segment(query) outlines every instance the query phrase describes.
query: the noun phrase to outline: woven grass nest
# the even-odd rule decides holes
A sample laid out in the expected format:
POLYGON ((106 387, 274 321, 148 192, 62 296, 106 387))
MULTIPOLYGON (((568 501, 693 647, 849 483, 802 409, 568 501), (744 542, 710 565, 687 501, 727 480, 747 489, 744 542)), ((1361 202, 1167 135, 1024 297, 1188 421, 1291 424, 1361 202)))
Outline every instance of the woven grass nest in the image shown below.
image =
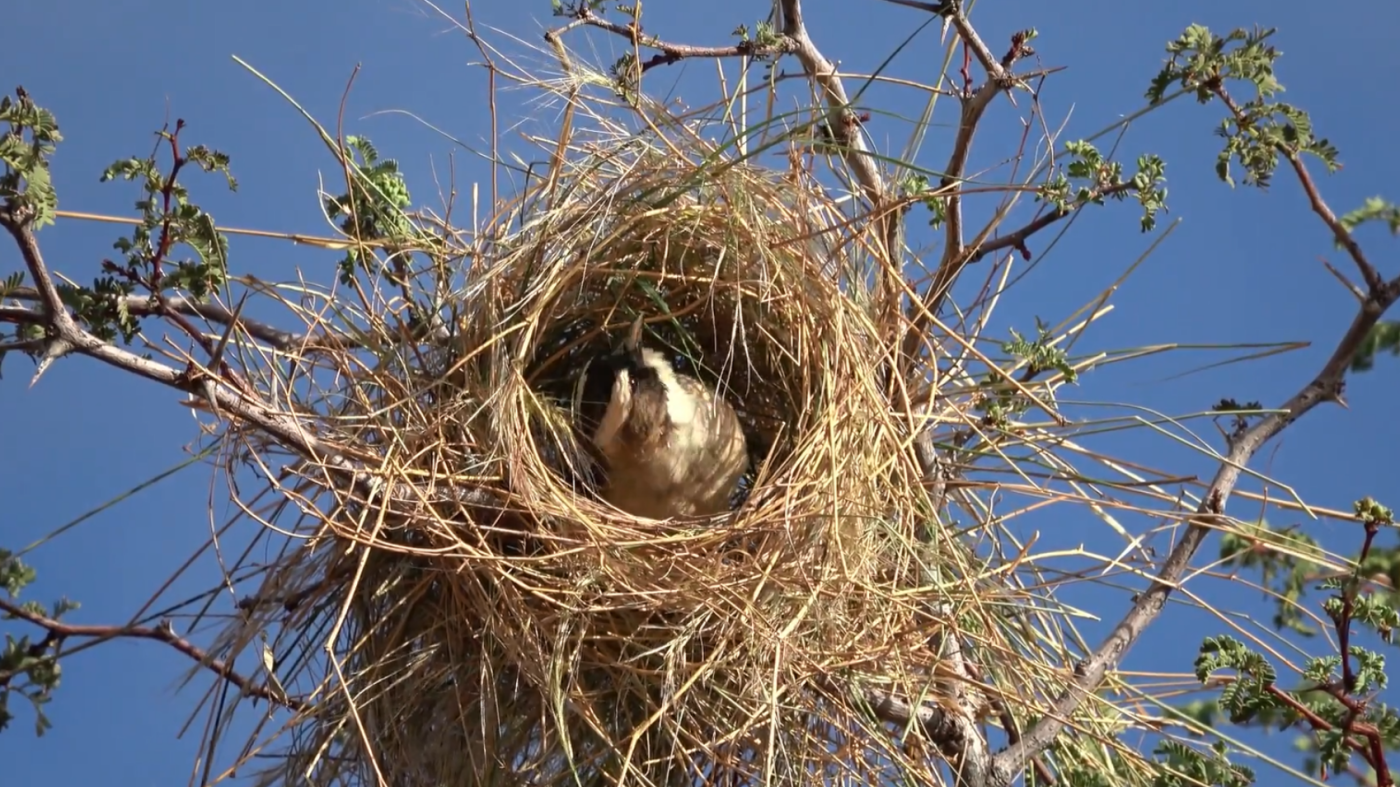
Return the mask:
POLYGON ((871 784, 897 773, 929 784, 938 779, 935 759, 885 730, 851 687, 872 684, 927 697, 938 663, 929 598, 939 583, 944 607, 957 596, 958 548, 914 538, 931 515, 908 433, 878 381, 884 353, 865 297, 832 272, 860 270, 836 204, 805 176, 730 161, 699 140, 633 137, 570 149, 551 178, 528 190, 470 243, 468 267, 451 292, 435 291, 447 329, 433 341, 404 342, 386 319, 361 321, 372 354, 328 351, 335 405, 324 427, 387 484, 432 502, 413 515, 351 495, 303 470, 303 536, 268 569, 262 583, 290 601, 273 610, 248 609, 249 620, 272 629, 287 692, 316 698, 292 724, 292 743, 266 782, 422 785, 831 783, 833 778, 871 784), (722 390, 743 421, 753 462, 730 515, 706 520, 643 521, 610 509, 589 490, 590 468, 568 410, 569 392, 584 361, 612 345, 637 315, 646 321, 649 345, 671 351, 683 368, 722 390))

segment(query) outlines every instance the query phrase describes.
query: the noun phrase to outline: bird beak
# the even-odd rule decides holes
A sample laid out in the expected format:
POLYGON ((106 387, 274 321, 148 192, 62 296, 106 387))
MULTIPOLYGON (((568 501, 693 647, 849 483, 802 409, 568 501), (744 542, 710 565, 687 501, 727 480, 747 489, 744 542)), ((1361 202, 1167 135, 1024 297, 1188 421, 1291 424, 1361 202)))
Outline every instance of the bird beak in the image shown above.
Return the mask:
POLYGON ((643 324, 643 318, 639 315, 631 326, 624 342, 624 348, 630 352, 635 351, 639 348, 643 324))

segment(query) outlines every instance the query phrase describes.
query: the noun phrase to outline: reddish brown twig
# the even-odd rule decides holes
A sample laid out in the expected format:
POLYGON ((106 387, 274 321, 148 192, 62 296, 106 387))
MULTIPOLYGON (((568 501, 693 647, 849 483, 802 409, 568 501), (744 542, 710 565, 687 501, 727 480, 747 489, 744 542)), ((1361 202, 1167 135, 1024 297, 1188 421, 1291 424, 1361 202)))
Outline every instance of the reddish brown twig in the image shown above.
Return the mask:
MULTIPOLYGON (((264 699, 271 703, 296 711, 306 710, 310 704, 302 698, 285 696, 280 692, 258 683, 238 673, 231 664, 215 657, 177 634, 168 620, 155 627, 132 625, 81 625, 69 624, 34 613, 4 599, 0 599, 0 611, 12 618, 23 620, 45 630, 45 637, 30 647, 30 656, 39 658, 50 652, 56 659, 64 641, 71 638, 91 639, 100 641, 125 638, 154 640, 168 645, 235 686, 246 695, 264 699)), ((14 675, 0 673, 0 685, 5 685, 14 675)))
MULTIPOLYGON (((1231 441, 1228 451, 1180 540, 1162 564, 1152 585, 1137 597, 1134 604, 1091 655, 1076 665, 1073 681, 1019 743, 1012 745, 995 755, 990 786, 1003 787, 1011 783, 1035 755, 1045 750, 1062 732, 1075 710, 1088 698, 1141 634, 1162 613, 1167 600, 1187 571, 1193 557, 1211 530, 1225 525, 1225 506, 1239 479, 1241 470, 1265 444, 1320 404, 1340 401, 1354 353, 1385 313, 1400 297, 1400 277, 1371 286, 1354 317, 1318 373, 1279 408, 1261 419, 1231 441)), ((1292 164, 1309 197, 1312 209, 1341 241, 1365 276, 1370 266, 1359 245, 1340 224, 1315 187, 1297 151, 1279 143, 1275 150, 1292 164)), ((1222 85, 1212 88, 1223 101, 1229 98, 1222 85)))

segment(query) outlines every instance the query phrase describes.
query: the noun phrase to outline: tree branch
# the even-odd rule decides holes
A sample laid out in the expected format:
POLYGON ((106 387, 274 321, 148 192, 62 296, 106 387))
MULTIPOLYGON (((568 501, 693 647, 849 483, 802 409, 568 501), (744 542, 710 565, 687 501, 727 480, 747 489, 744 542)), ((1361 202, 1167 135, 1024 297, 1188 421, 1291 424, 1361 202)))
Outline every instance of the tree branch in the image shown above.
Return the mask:
MULTIPOLYGON (((1080 210, 1091 201, 1083 201, 1066 208, 1053 208, 1015 231, 997 237, 979 244, 967 257, 967 264, 975 263, 995 252, 1009 248, 1021 250, 1028 256, 1029 252, 1024 249, 1026 241, 1033 235, 1080 210)), ((1104 198, 1132 190, 1136 186, 1130 181, 1095 190, 1092 198, 1104 198)))
MULTIPOLYGON (((137 626, 72 625, 37 614, 4 599, 0 599, 0 611, 11 618, 20 619, 43 629, 46 633, 44 638, 30 646, 30 657, 41 659, 49 649, 58 649, 66 638, 80 638, 106 640, 122 638, 147 639, 165 643, 236 687, 245 695, 264 699, 271 703, 296 711, 306 710, 311 705, 303 698, 291 697, 264 684, 259 684, 237 672, 232 665, 211 655, 186 639, 177 635, 168 620, 155 627, 137 626)), ((14 673, 0 673, 0 686, 7 685, 14 673)))
POLYGON ((983 115, 996 95, 1013 87, 1019 80, 1010 70, 1017 60, 1032 52, 1025 42, 1026 33, 1022 32, 1013 33, 1007 54, 999 60, 994 57, 962 11, 961 3, 950 0, 948 16, 958 35, 975 56, 986 72, 986 81, 972 94, 963 98, 959 126, 951 155, 944 171, 942 186, 949 191, 946 200, 946 228, 944 253, 925 300, 925 311, 935 315, 942 301, 962 271, 972 260, 967 253, 963 238, 960 189, 974 137, 983 115))
POLYGON ((959 126, 948 161, 944 168, 939 190, 945 205, 944 225, 945 239, 944 251, 932 281, 921 299, 922 308, 915 308, 902 349, 902 356, 911 362, 931 315, 936 315, 942 302, 965 267, 975 259, 966 251, 961 210, 961 187, 974 138, 981 120, 994 98, 1020 81, 1010 70, 1017 60, 1034 52, 1026 43, 1027 35, 1023 30, 1012 35, 1009 49, 1001 59, 996 58, 969 21, 959 0, 948 0, 934 5, 886 0, 895 4, 920 8, 943 16, 952 26, 963 44, 983 67, 987 78, 976 91, 966 90, 961 95, 959 126))
MULTIPOLYGON (((999 752, 993 759, 991 787, 1006 787, 1026 767, 1032 757, 1045 750, 1064 729, 1070 717, 1095 689, 1141 634, 1161 613, 1167 600, 1211 529, 1226 524, 1225 506, 1238 481, 1241 469, 1267 442, 1318 405, 1328 401, 1342 401, 1345 378, 1355 352, 1381 317, 1400 297, 1400 277, 1372 288, 1332 353, 1317 375, 1274 413, 1267 415, 1230 443, 1227 455, 1213 478, 1180 541, 1167 557, 1150 587, 1139 595, 1131 608, 1089 658, 1076 665, 1072 682, 1022 740, 999 752)), ((1309 196, 1315 211, 1333 231, 1345 234, 1349 242, 1343 246, 1360 248, 1340 224, 1326 220, 1332 213, 1315 189, 1309 196)), ((1300 160, 1294 167, 1311 183, 1300 160)), ((1282 152, 1292 162, 1298 157, 1282 152)))
MULTIPOLYGON (((888 195, 884 181, 873 155, 860 131, 860 124, 852 108, 842 80, 835 66, 824 56, 810 37, 804 23, 801 0, 782 0, 781 5, 783 19, 782 30, 785 37, 793 42, 793 53, 801 63, 807 75, 820 89, 833 115, 830 126, 845 162, 855 175, 874 211, 881 211, 888 195)), ((892 256, 899 251, 891 246, 889 252, 892 256)))
POLYGON ((769 46, 750 41, 724 46, 701 46, 669 43, 655 37, 642 33, 638 25, 624 25, 598 17, 587 5, 582 5, 574 13, 575 19, 562 27, 545 32, 547 42, 557 43, 562 34, 580 25, 600 29, 627 39, 634 47, 654 49, 659 53, 640 63, 642 73, 656 67, 673 64, 685 59, 704 58, 761 57, 774 56, 792 52, 796 43, 790 39, 782 38, 769 46))
POLYGON ((853 109, 835 65, 824 56, 810 37, 805 26, 800 0, 781 0, 782 19, 779 38, 774 44, 760 45, 752 42, 720 47, 694 46, 670 43, 642 32, 638 25, 624 25, 601 19, 584 5, 574 11, 572 21, 545 34, 546 40, 555 44, 565 32, 580 26, 594 27, 623 37, 637 46, 657 50, 658 55, 641 63, 643 72, 652 67, 677 62, 681 59, 792 54, 800 61, 807 76, 818 88, 826 101, 830 114, 827 126, 832 133, 834 146, 854 176, 880 225, 880 236, 892 258, 899 253, 899 228, 901 224, 896 212, 890 210, 887 188, 875 157, 862 135, 860 121, 853 109))
MULTIPOLYGON (((324 465, 327 471, 349 485, 363 503, 387 500, 399 505, 394 514, 410 516, 436 504, 453 503, 492 507, 497 505, 494 493, 479 487, 429 492, 402 484, 386 489, 383 480, 365 469, 352 453, 309 431, 302 418, 230 387, 224 379, 192 367, 179 371, 106 342, 81 328, 65 307, 52 280, 31 227, 32 213, 23 208, 0 210, 0 225, 14 238, 35 284, 38 297, 44 304, 51 345, 61 342, 65 348, 185 393, 220 417, 231 418, 250 424, 310 462, 324 465)), ((45 357, 58 357, 49 349, 45 357)))
MULTIPOLYGON (((161 316, 167 311, 207 320, 211 323, 226 327, 235 323, 249 335, 278 350, 285 351, 323 348, 330 349, 344 348, 355 344, 351 339, 323 332, 310 331, 303 333, 290 332, 239 315, 236 320, 233 312, 219 304, 199 301, 185 296, 166 297, 163 304, 156 304, 149 296, 132 295, 118 297, 121 307, 131 314, 138 317, 161 316)), ((46 314, 24 307, 0 305, 0 322, 46 324, 46 314)), ((7 292, 6 297, 27 302, 43 300, 38 289, 22 287, 7 292)))
MULTIPOLYGON (((1384 279, 1370 262, 1359 244, 1340 222, 1321 195, 1298 151, 1276 145, 1275 150, 1287 160, 1293 169, 1309 201, 1310 207, 1334 235, 1334 239, 1346 250, 1358 268, 1369 289, 1374 292, 1384 287, 1384 279)), ((1252 123, 1247 113, 1220 84, 1213 86, 1212 92, 1229 110, 1241 128, 1249 127, 1252 123)))
POLYGON ((912 724, 918 726, 927 738, 936 745, 952 765, 958 776, 958 784, 976 787, 987 784, 992 760, 985 742, 971 717, 949 711, 935 703, 915 704, 900 698, 889 692, 877 689, 864 688, 861 696, 878 718, 902 726, 912 724))

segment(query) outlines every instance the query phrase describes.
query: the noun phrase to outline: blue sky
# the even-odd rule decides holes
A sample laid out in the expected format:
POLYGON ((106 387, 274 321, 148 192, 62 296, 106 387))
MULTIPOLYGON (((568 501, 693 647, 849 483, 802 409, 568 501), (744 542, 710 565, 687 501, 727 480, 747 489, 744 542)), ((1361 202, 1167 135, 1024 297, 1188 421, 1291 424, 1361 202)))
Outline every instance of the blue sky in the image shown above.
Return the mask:
MULTIPOLYGON (((47 0, 6 9, 0 71, 6 91, 20 84, 57 115, 67 140, 52 165, 64 209, 126 215, 136 191, 97 179, 112 160, 150 151, 152 130, 176 116, 189 122, 185 142, 207 144, 231 154, 241 190, 230 195, 212 178, 197 184, 196 199, 225 225, 325 235, 315 192, 320 176, 334 189, 340 176, 317 138, 285 102, 231 59, 236 54, 269 76, 330 127, 352 70, 361 66, 345 114, 346 131, 367 135, 406 170, 418 201, 436 206, 434 180, 453 160, 459 185, 488 178, 480 160, 396 109, 405 110, 480 150, 489 133, 485 77, 472 44, 430 9, 412 0, 349 0, 336 4, 47 0)), ((1172 356, 1089 374, 1069 396, 1101 402, 1129 400, 1169 413, 1199 412, 1224 396, 1277 404, 1311 376, 1351 317, 1354 303, 1321 266, 1320 256, 1351 272, 1287 176, 1266 193, 1227 189, 1212 174, 1219 110, 1179 103, 1134 125, 1120 146, 1125 160, 1150 151, 1166 158, 1171 215, 1182 224, 1114 299, 1118 308, 1083 345, 1103 349, 1160 343, 1314 341, 1310 348, 1287 356, 1178 376, 1219 356, 1172 356)), ((1391 44, 1400 6, 1360 2, 1326 12, 1300 0, 1146 3, 982 0, 972 20, 997 52, 1013 30, 1034 26, 1042 62, 1069 68, 1053 77, 1042 101, 1052 122, 1068 117, 1065 139, 1086 135, 1139 108, 1167 41, 1194 21, 1221 32, 1236 26, 1276 25, 1288 100, 1311 111, 1318 130, 1340 148, 1347 169, 1321 183, 1338 213, 1377 193, 1400 201, 1393 131, 1400 119, 1382 75, 1400 73, 1400 58, 1391 44)), ((61 361, 31 390, 25 361, 10 358, 0 390, 0 500, 5 501, 0 546, 21 547, 181 461, 194 426, 174 394, 80 358, 61 361)), ((204 718, 177 739, 205 683, 176 692, 185 658, 153 643, 118 641, 73 659, 51 713, 56 729, 36 741, 25 717, 0 739, 6 783, 154 785, 189 779, 204 718)), ((42 577, 30 592, 38 599, 66 595, 84 603, 76 622, 117 623, 140 607, 206 538, 223 513, 223 489, 196 467, 103 512, 31 555, 42 577)), ((1400 380, 1400 363, 1392 361, 1351 382, 1348 409, 1317 410, 1258 457, 1258 465, 1319 505, 1340 509, 1369 493, 1392 505, 1399 426, 1388 405, 1400 380)), ((1007 324, 1031 331, 1035 315, 1056 323, 1106 286, 1150 245, 1127 205, 1089 212, 1000 307, 1007 324)), ((809 1, 806 16, 814 41, 847 70, 870 72, 923 17, 918 11, 861 0, 838 4, 809 1)), ((680 43, 723 44, 734 27, 766 16, 764 1, 647 4, 647 30, 680 43)), ((1128 666, 1148 670, 1186 670, 1200 636, 1223 628, 1203 613, 1172 611, 1133 652, 1128 666)), ((234 239, 235 268, 266 278, 332 278, 335 256, 263 241, 234 239)), ((63 220, 41 236, 51 266, 87 279, 120 231, 111 226, 63 220)), ((548 0, 481 0, 474 12, 502 48, 523 50, 507 33, 535 43, 550 20, 548 0)), ((1068 510, 1035 522, 1050 544, 1087 544, 1115 554, 1122 541, 1082 513, 1068 510)), ((918 109, 908 92, 871 91, 869 102, 906 120, 878 115, 868 126, 878 147, 898 152, 918 109)), ((976 142, 973 166, 993 166, 1016 149, 1018 111, 998 100, 976 142)), ((1209 471, 1199 457, 1152 438, 1127 436, 1111 440, 1114 450, 1188 473, 1209 471)), ((691 104, 713 97, 714 66, 694 62, 649 77, 655 90, 674 78, 691 104)), ((894 74, 927 80, 937 66, 936 26, 890 66, 894 74)), ((922 164, 939 168, 952 138, 949 102, 941 106, 922 164)), ((1362 234, 1383 273, 1399 274, 1400 247, 1378 231, 1362 234)), ((1212 600, 1267 616, 1256 592, 1215 583, 1212 600)), ((617 40, 579 36, 570 44, 608 64, 623 50, 617 40)), ((1337 523, 1306 523, 1326 545, 1351 550, 1356 534, 1337 523)), ((519 91, 501 99, 502 115, 550 120, 519 91)), ((1105 593, 1075 599, 1111 620, 1121 614, 1125 600, 1105 593)), ((169 595, 203 590, 215 577, 209 559, 169 595)), ((21 267, 14 249, 0 245, 0 275, 21 267)), ((1287 757, 1281 738, 1268 750, 1287 757)))

